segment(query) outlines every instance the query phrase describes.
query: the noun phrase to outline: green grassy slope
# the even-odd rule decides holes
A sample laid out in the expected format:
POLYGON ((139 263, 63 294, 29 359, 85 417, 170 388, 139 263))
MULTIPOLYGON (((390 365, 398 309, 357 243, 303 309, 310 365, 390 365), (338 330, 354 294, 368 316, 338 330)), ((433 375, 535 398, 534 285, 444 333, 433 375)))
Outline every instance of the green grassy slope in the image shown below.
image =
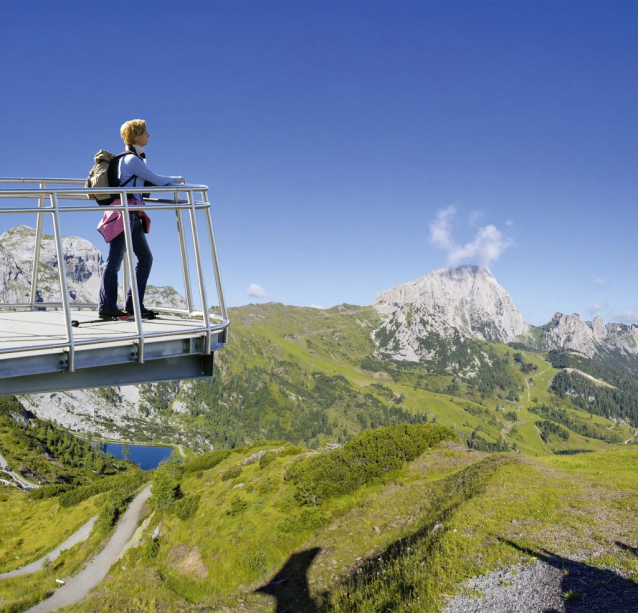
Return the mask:
POLYGON ((52 423, 40 420, 25 412, 13 397, 0 398, 0 450, 13 470, 34 481, 39 480, 45 485, 29 493, 10 486, 0 486, 0 572, 11 571, 40 559, 63 542, 93 516, 98 516, 98 523, 88 540, 69 549, 47 567, 31 575, 0 580, 0 610, 4 612, 25 610, 43 598, 56 587, 55 577, 71 575, 83 567, 88 557, 101 547, 108 537, 119 512, 124 508, 126 500, 146 477, 136 465, 94 452, 88 443, 81 441, 52 423))
MULTIPOLYGON (((275 600, 282 609, 329 611, 438 611, 446 595, 455 593, 465 578, 530 558, 525 551, 550 551, 560 556, 577 557, 588 565, 619 569, 638 580, 638 561, 615 542, 628 543, 638 535, 634 521, 638 510, 638 449, 629 447, 574 456, 524 458, 511 454, 489 454, 470 450, 452 441, 431 449, 404 467, 353 492, 321 500, 317 506, 301 503, 295 482, 288 477, 294 463, 310 461, 306 451, 278 445, 237 450, 208 470, 184 473, 179 483, 183 497, 162 509, 157 507, 139 547, 132 550, 116 566, 98 592, 68 611, 197 611, 208 607, 230 611, 273 611, 275 600), (153 540, 155 528, 161 535, 153 540)), ((375 446, 359 457, 367 460, 379 451, 375 446)))
POLYGON ((396 362, 378 357, 372 335, 380 323, 373 308, 342 305, 326 311, 271 303, 232 309, 230 343, 219 355, 217 381, 199 381, 185 387, 177 398, 189 408, 190 414, 182 417, 182 425, 195 436, 202 437, 217 448, 249 444, 259 439, 284 440, 316 448, 332 441, 342 444, 364 428, 425 419, 456 428, 462 439, 473 437, 478 449, 515 448, 527 455, 537 455, 580 449, 599 449, 608 446, 606 440, 628 440, 634 431, 625 424, 590 415, 573 405, 569 398, 560 399, 548 389, 552 379, 558 371, 540 354, 516 350, 509 347, 473 341, 448 352, 442 339, 430 339, 449 362, 426 363, 396 362), (578 423, 585 421, 591 426, 588 437, 572 431, 566 440, 550 432, 544 439, 537 423, 547 419, 527 410, 537 404, 562 406, 578 423), (505 417, 515 411, 516 421, 505 417))

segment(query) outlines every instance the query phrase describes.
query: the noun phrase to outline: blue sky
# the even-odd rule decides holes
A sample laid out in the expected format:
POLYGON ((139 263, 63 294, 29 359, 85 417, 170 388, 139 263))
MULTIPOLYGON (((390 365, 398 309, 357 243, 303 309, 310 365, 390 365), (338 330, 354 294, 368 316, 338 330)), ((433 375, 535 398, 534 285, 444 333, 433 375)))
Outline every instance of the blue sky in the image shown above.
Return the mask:
MULTIPOLYGON (((189 182, 209 184, 227 301, 232 305, 268 300, 298 305, 370 304, 379 290, 420 277, 437 268, 464 263, 486 263, 530 324, 546 323, 555 311, 603 316, 606 321, 638 321, 636 230, 638 223, 637 145, 638 73, 637 3, 613 2, 139 2, 87 3, 62 2, 4 3, 0 28, 2 146, 0 150, 0 175, 85 177, 97 149, 120 150, 119 127, 127 118, 146 118, 151 136, 147 152, 151 169, 164 174, 184 174, 189 182), (250 286, 263 288, 264 296, 247 295, 250 286)), ((156 257, 150 283, 180 285, 173 222, 159 218, 149 238, 156 257)), ((64 233, 84 236, 104 248, 95 229, 100 214, 64 221, 64 233)))

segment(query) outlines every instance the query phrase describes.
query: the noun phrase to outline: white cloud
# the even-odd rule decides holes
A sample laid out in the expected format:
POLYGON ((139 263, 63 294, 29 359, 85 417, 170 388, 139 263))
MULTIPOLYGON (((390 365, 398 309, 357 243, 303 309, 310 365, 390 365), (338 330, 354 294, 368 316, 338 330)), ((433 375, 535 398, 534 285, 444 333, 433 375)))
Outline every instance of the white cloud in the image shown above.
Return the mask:
POLYGON ((248 296, 255 297, 266 297, 269 295, 264 288, 255 283, 251 283, 246 292, 248 296))
POLYGON ((454 244, 451 235, 452 226, 451 225, 450 218, 456 214, 456 210, 454 206, 450 206, 438 212, 435 221, 430 224, 430 234, 432 243, 438 247, 447 250, 453 249, 454 244))
POLYGON ((473 227, 477 225, 479 221, 483 216, 483 212, 478 210, 470 213, 468 221, 468 226, 473 227))
POLYGON ((612 314, 610 320, 614 322, 625 323, 630 323, 634 324, 638 323, 638 310, 627 309, 623 311, 612 314))
POLYGON ((455 207, 451 206, 440 211, 433 222, 429 225, 431 242, 436 246, 447 251, 449 264, 455 266, 465 261, 473 262, 486 267, 497 260, 505 250, 514 244, 512 238, 504 237, 502 232, 493 225, 489 225, 479 228, 473 240, 463 245, 457 244, 452 235, 452 219, 456 213, 455 207))
POLYGON ((311 303, 310 308, 320 309, 321 310, 325 310, 325 307, 319 305, 313 304, 312 305, 311 303))
POLYGON ((606 280, 601 278, 596 275, 592 275, 592 280, 597 286, 602 287, 606 286, 607 284, 606 280))
POLYGON ((599 303, 595 303, 585 311, 589 312, 587 313, 594 315, 599 313, 605 310, 606 309, 606 305, 599 303))
POLYGON ((512 227, 514 224, 513 220, 507 219, 505 223, 506 226, 508 227, 512 227))

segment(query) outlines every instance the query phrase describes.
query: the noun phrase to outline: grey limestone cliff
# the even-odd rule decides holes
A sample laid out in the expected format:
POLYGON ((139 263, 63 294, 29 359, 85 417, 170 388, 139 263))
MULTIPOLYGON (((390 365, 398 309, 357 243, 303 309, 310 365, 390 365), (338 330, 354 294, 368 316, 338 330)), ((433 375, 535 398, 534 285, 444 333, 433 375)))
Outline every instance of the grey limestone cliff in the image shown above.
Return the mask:
POLYGON ((379 292, 374 303, 375 309, 386 318, 382 326, 386 337, 393 336, 389 352, 395 358, 415 361, 427 355, 427 348, 420 340, 429 335, 435 334, 445 339, 458 336, 502 343, 531 339, 531 329, 514 305, 510 296, 499 284, 488 269, 475 266, 462 266, 457 268, 436 270, 420 279, 379 292))

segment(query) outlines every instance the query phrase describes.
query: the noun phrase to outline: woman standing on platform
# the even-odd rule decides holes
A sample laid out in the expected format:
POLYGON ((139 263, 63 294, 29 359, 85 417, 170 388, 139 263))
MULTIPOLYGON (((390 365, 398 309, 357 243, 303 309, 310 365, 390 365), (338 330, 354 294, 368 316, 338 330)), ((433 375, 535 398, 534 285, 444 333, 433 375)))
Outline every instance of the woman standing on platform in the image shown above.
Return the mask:
MULTIPOLYGON (((118 275, 126 248, 122 211, 108 211, 97 228, 110 244, 109 254, 103 274, 98 307, 99 317, 105 319, 116 318, 134 314, 134 309, 131 288, 129 289, 124 312, 117 305, 118 275)), ((119 187, 163 186, 186 183, 182 176, 167 176, 157 175, 146 166, 145 150, 149 137, 145 120, 136 119, 123 123, 120 132, 129 154, 121 156, 118 162, 119 187)), ((150 218, 142 211, 130 212, 131 235, 133 250, 137 258, 136 277, 142 318, 151 318, 155 316, 154 312, 144 307, 143 300, 153 258, 145 236, 150 231, 150 218)), ((128 194, 128 205, 138 206, 143 205, 143 193, 128 194)), ((116 200, 112 203, 116 205, 120 202, 116 200)))

